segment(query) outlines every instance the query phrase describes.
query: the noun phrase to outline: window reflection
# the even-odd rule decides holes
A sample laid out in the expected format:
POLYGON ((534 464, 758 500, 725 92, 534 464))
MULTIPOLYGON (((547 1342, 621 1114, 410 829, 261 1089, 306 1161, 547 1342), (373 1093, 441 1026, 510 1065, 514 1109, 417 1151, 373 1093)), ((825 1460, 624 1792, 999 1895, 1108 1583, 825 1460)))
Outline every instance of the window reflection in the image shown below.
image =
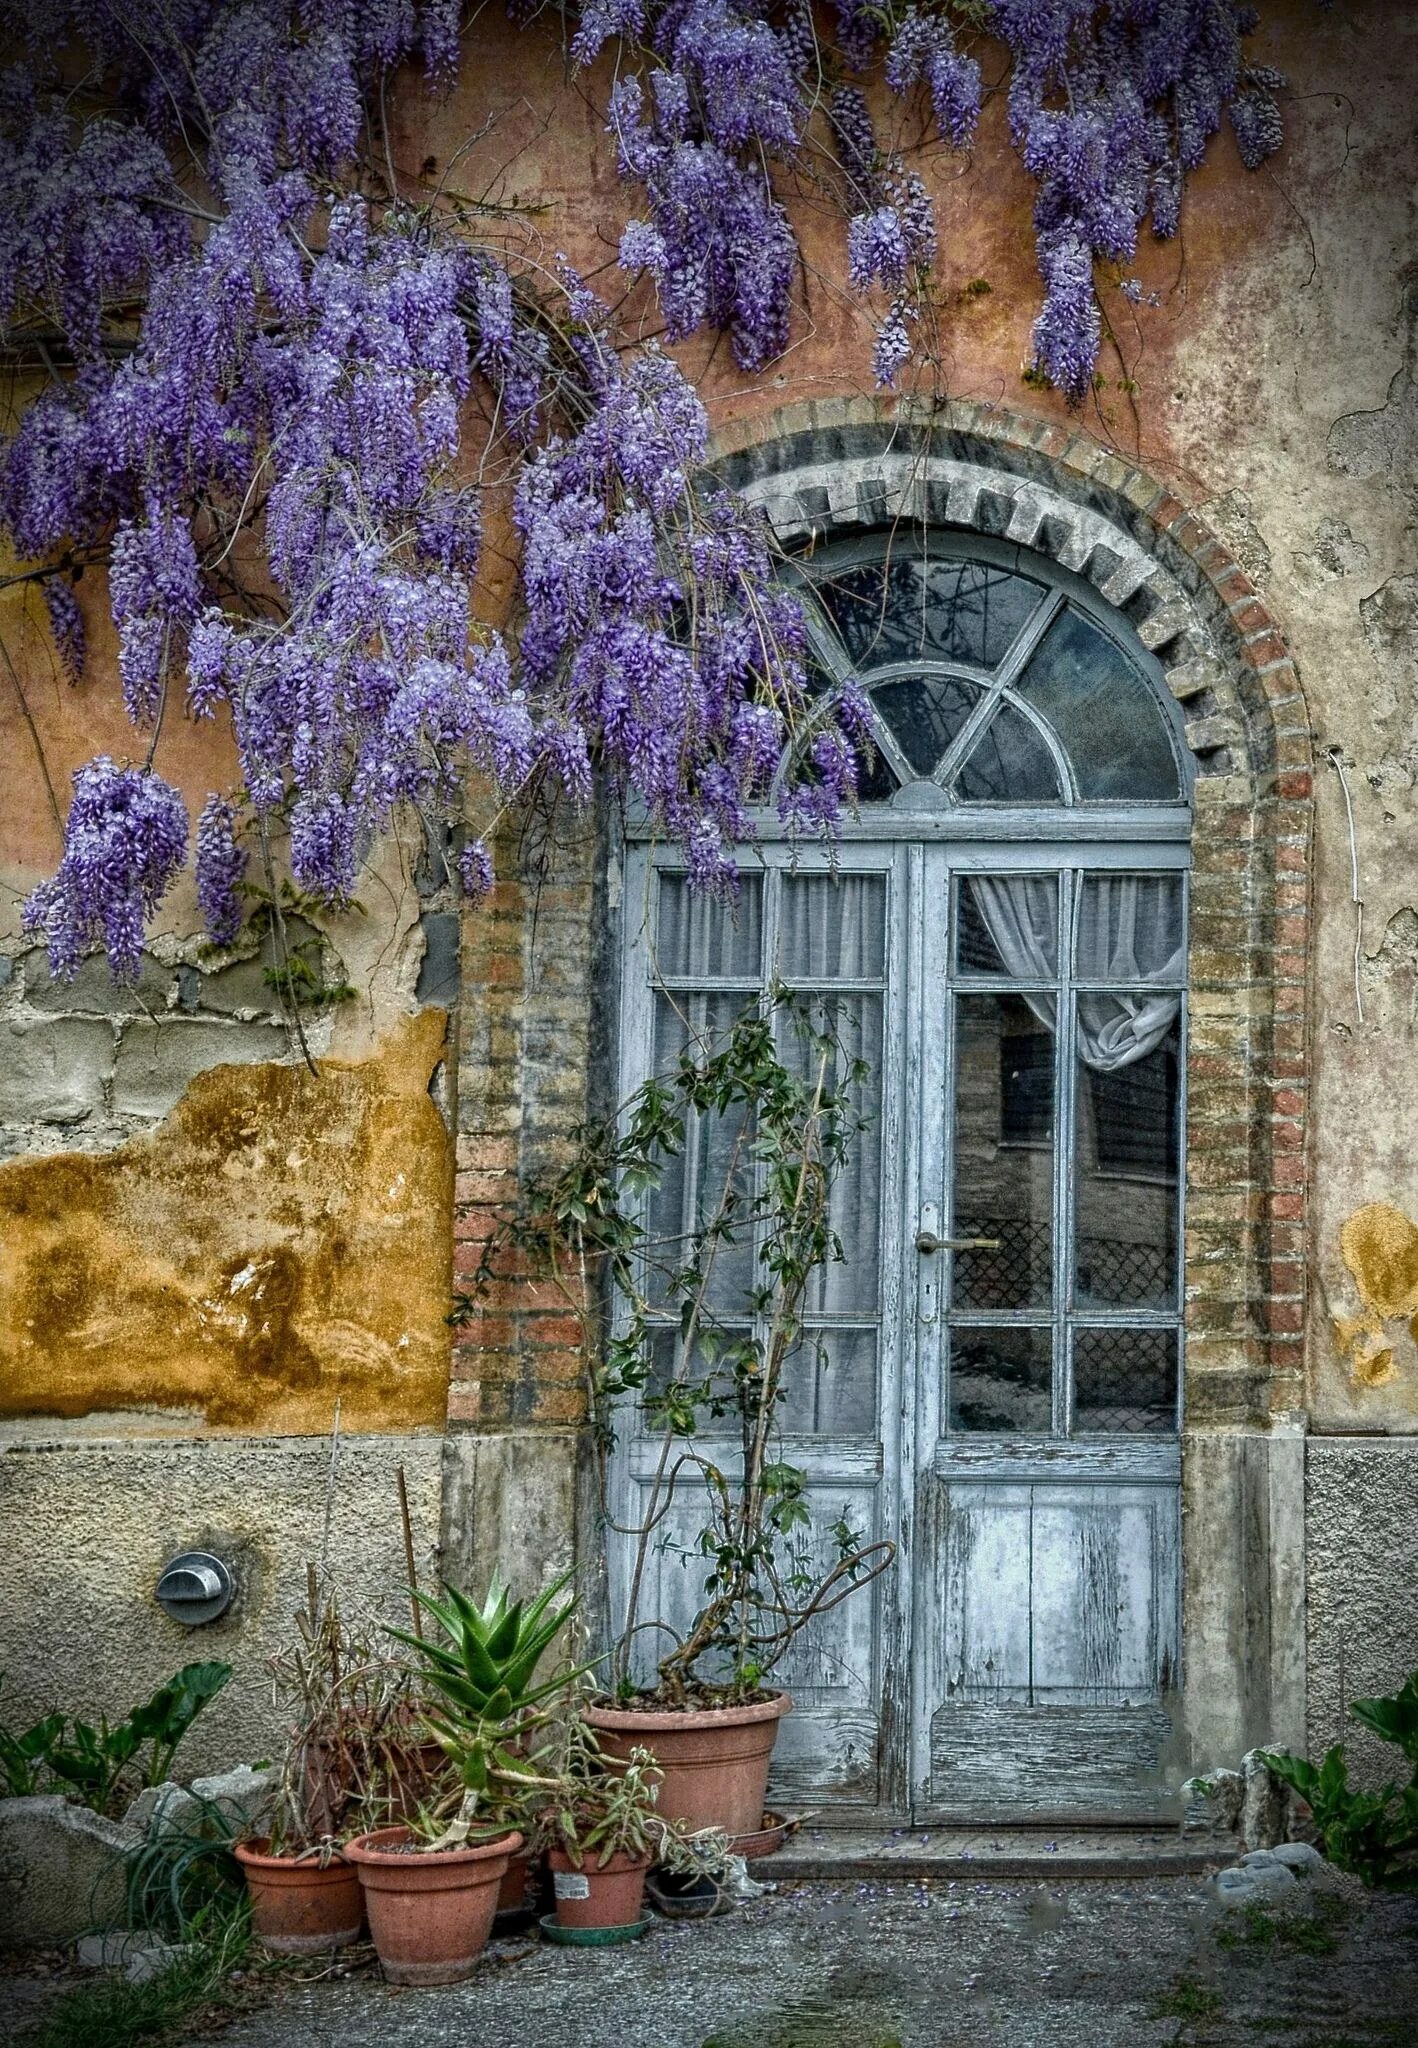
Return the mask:
POLYGON ((1052 1294, 1054 1099, 1053 1037, 1024 999, 1011 995, 963 995, 957 998, 953 1237, 992 1239, 994 1244, 954 1253, 953 1300, 956 1308, 978 1311, 1047 1306, 1052 1294))
POLYGON ((1067 607, 1050 627, 1016 684, 1017 693, 1047 718, 1071 759, 1080 794, 1086 799, 1176 800, 1180 793, 1176 760, 1153 689, 1119 646, 1078 613, 1067 607))
POLYGON ((1042 586, 1033 580, 983 564, 897 551, 886 560, 831 572, 815 587, 818 600, 832 619, 855 666, 868 669, 926 657, 992 669, 1002 660, 1044 596, 1042 586))
POLYGON ((1051 1429, 1052 1337, 1048 1328, 1020 1327, 989 1329, 958 1329, 951 1335, 949 1424, 952 1432, 1018 1433, 1047 1434, 1051 1429))

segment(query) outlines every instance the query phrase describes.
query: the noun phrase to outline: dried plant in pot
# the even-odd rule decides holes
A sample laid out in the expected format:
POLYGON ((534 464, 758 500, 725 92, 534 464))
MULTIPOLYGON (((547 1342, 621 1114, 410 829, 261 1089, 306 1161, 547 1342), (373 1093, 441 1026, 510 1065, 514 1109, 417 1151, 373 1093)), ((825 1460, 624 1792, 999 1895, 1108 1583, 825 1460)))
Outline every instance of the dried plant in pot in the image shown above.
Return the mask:
POLYGON ((306 1607, 295 1616, 291 1640, 269 1663, 276 1700, 288 1716, 289 1733, 266 1831, 236 1846, 235 1853, 246 1876, 256 1933, 265 1947, 285 1955, 317 1952, 355 1941, 363 1929, 364 1909, 358 1873, 342 1852, 347 1836, 426 1804, 450 1774, 447 1760, 439 1746, 429 1744, 413 1707, 408 1673, 388 1650, 382 1629, 347 1619, 332 1588, 321 1585, 313 1567, 309 1570, 306 1607))
POLYGON ((771 1753, 790 1698, 771 1678, 797 1636, 891 1565, 895 1547, 854 1528, 844 1515, 820 1529, 804 1472, 792 1462, 783 1416, 793 1377, 814 1354, 803 1313, 817 1275, 844 1255, 833 1219, 833 1188, 862 1119, 856 1106, 868 1068, 847 1043, 831 1003, 773 987, 766 1008, 753 1001, 718 1035, 688 1033, 676 1068, 647 1082, 607 1121, 583 1129, 575 1156, 556 1176, 530 1186, 525 1206, 503 1220, 486 1247, 478 1281, 501 1279, 520 1262, 560 1282, 583 1324, 607 1525, 630 1552, 623 1609, 613 1619, 610 1692, 586 1710, 607 1755, 627 1765, 635 1747, 649 1749, 662 1773, 659 1805, 666 1818, 743 1837, 761 1829, 771 1753), (628 1426, 659 1441, 649 1461, 638 1522, 616 1521, 606 1485, 618 1432, 628 1426), (678 1554, 699 1602, 687 1627, 644 1611, 651 1558, 678 1554), (689 1230, 676 1229, 658 1195, 668 1167, 689 1152, 716 1165, 689 1230), (597 1278, 613 1304, 608 1333, 595 1301, 597 1278), (727 1284, 725 1265, 752 1272, 746 1284, 727 1284))
POLYGON ((528 1604, 513 1600, 496 1579, 481 1607, 455 1588, 445 1588, 443 1600, 414 1594, 433 1631, 390 1631, 412 1653, 411 1678, 426 1700, 427 1725, 456 1771, 456 1789, 408 1822, 370 1831, 347 1845, 346 1853, 359 1870, 373 1940, 386 1977, 397 1984, 426 1985, 456 1982, 470 1975, 489 1936, 509 1867, 525 1845, 517 1823, 535 1792, 535 1771, 529 1761, 530 1745, 550 1703, 574 1681, 569 1671, 538 1682, 537 1668, 575 1609, 564 1578, 528 1604))

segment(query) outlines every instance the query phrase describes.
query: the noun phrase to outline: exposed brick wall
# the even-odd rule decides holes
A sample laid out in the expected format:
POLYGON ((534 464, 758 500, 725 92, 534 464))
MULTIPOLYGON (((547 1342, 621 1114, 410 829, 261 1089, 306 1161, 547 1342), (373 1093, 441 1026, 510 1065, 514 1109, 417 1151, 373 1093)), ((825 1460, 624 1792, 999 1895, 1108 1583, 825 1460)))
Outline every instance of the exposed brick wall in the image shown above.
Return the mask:
MULTIPOLYGON (((595 1107, 598 1054, 603 1067, 607 1048, 595 1042, 600 976, 598 837, 594 819, 563 814, 522 841, 509 838, 495 849, 499 879, 490 897, 466 915, 463 945, 454 1236, 455 1288, 470 1290, 500 1211, 515 1202, 519 1186, 567 1156, 572 1131, 595 1107)), ((454 1429, 557 1428, 579 1424, 585 1411, 576 1279, 533 1282, 515 1256, 502 1252, 492 1282, 478 1289, 468 1320, 455 1331, 447 1418, 454 1429)))
MULTIPOLYGON (((1307 1067, 1312 748, 1303 695, 1281 633, 1239 565, 1196 515, 1145 473, 1071 429, 985 405, 955 404, 919 425, 895 407, 855 398, 795 407, 730 429, 717 448, 723 473, 767 514, 786 548, 903 520, 1001 535, 1037 549, 1088 580, 1129 618, 1163 666, 1198 764, 1189 989, 1186 1400, 1190 1424, 1258 1424, 1303 1406, 1307 1067)), ((459 1150, 458 1265, 465 1274, 476 1266, 492 1205, 534 1161, 546 1160, 586 1107, 590 1060, 607 1035, 591 1027, 596 988, 595 854, 589 827, 528 878, 505 882, 467 924, 459 1150)), ((523 1282, 507 1285, 459 1335, 449 1418, 476 1427, 565 1425, 579 1413, 578 1365, 564 1301, 534 1296, 523 1282)))

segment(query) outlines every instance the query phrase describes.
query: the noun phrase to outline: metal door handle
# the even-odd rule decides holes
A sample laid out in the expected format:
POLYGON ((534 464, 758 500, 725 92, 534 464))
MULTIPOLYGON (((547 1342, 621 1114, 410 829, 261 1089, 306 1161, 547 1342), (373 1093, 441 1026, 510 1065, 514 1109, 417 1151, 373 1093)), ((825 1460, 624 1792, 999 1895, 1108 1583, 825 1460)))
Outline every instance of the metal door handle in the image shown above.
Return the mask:
POLYGON ((941 1239, 925 1229, 917 1234, 915 1242, 917 1251, 926 1254, 947 1250, 953 1251, 969 1249, 1000 1249, 1001 1240, 981 1237, 941 1239))

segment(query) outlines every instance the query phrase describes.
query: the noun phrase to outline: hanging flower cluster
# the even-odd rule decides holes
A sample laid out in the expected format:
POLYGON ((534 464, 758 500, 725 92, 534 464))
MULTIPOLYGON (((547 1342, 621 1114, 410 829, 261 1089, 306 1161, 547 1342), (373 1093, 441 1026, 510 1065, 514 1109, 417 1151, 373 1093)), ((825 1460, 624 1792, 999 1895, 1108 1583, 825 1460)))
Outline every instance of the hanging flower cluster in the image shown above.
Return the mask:
MULTIPOLYGON (((45 592, 64 659, 82 665, 82 629, 70 576, 92 561, 106 566, 125 709, 154 747, 165 716, 228 717, 238 746, 242 791, 209 800, 196 829, 197 895, 212 939, 228 944, 239 930, 247 838, 281 839, 296 888, 334 905, 351 899, 364 854, 404 804, 459 825, 470 772, 502 802, 542 782, 584 801, 596 766, 684 845, 699 884, 731 891, 735 856, 796 732, 805 737, 777 799, 786 816, 829 828, 854 790, 854 753, 833 704, 807 703, 800 607, 774 586, 764 537, 735 502, 703 479, 707 424, 694 392, 668 357, 617 355, 605 310, 571 273, 533 302, 500 247, 480 243, 454 211, 405 202, 360 161, 389 68, 419 50, 435 78, 454 67, 458 24, 448 5, 198 0, 157 12, 54 4, 4 12, 32 50, 0 86, 0 172, 11 195, 0 234, 0 290, 11 339, 57 330, 70 364, 22 414, 0 466, 0 513, 21 552, 53 567, 45 592), (514 515, 522 546, 522 624, 511 640, 473 620, 480 496, 460 472, 461 420, 478 386, 507 461, 521 470, 514 515), (93 58, 86 88, 108 96, 96 115, 70 89, 77 51, 93 58)), ((80 772, 59 873, 34 894, 26 914, 62 974, 98 938, 119 974, 135 972, 142 927, 185 858, 187 817, 158 777, 103 760, 80 772)), ((472 893, 491 884, 488 849, 476 841, 457 854, 455 870, 472 893)), ((707 87, 715 50, 686 31, 674 48, 707 87)), ((753 116, 781 141, 789 133, 765 106, 753 116)))
POLYGON ((756 369, 785 335, 797 252, 772 190, 771 164, 800 165, 812 111, 821 103, 850 195, 849 263, 856 288, 885 287, 891 302, 875 350, 878 381, 892 383, 909 355, 913 300, 903 283, 932 262, 936 238, 925 193, 878 149, 865 102, 849 80, 879 62, 893 94, 922 95, 942 139, 961 149, 973 140, 982 106, 982 72, 967 40, 988 33, 1012 58, 1008 96, 1011 135, 1039 189, 1034 219, 1045 298, 1034 332, 1035 368, 1077 402, 1089 388, 1101 344, 1094 260, 1131 261, 1145 219, 1162 238, 1177 232, 1182 185, 1228 113, 1243 162, 1253 169, 1281 144, 1277 71, 1247 62, 1242 47, 1258 16, 1238 0, 912 0, 835 0, 835 47, 821 49, 805 7, 773 8, 755 0, 611 0, 582 7, 572 53, 585 60, 618 34, 639 65, 620 74, 610 115, 624 174, 640 181, 651 199, 651 222, 634 224, 621 248, 622 264, 654 275, 672 335, 705 321, 731 330, 740 362, 756 369))
MULTIPOLYGON (((282 844, 297 888, 332 904, 348 901, 370 844, 408 804, 459 827, 470 774, 501 803, 543 785, 584 802, 597 770, 683 846, 697 883, 725 892, 755 806, 772 799, 793 826, 830 831, 853 796, 863 705, 850 686, 824 698, 809 692, 800 607, 773 579, 764 533, 706 474, 704 410, 670 358, 618 343, 609 312, 570 271, 533 279, 464 207, 402 190, 385 124, 394 68, 417 60, 435 87, 456 75, 464 33, 456 0, 171 0, 155 10, 128 0, 0 0, 11 61, 0 81, 0 324, 53 373, 0 456, 0 516, 17 551, 39 564, 56 645, 71 674, 85 661, 75 582, 89 564, 106 569, 124 704, 152 759, 166 717, 225 718, 236 734, 242 789, 210 798, 196 829, 197 896, 214 940, 236 937, 248 844, 282 844), (512 484, 522 604, 508 636, 474 618, 482 506, 462 445, 471 403, 488 416, 483 455, 512 484)), ((938 241, 922 180, 878 143, 857 77, 879 63, 890 92, 919 99, 948 143, 971 142, 984 89, 969 37, 987 29, 1009 49, 1011 131, 1039 187, 1035 221, 1046 297, 1034 332, 1038 367, 1074 399, 1088 388, 1100 346, 1094 259, 1129 260, 1143 220, 1173 233, 1182 182, 1228 110, 1246 163, 1277 144, 1276 75, 1244 61, 1251 13, 1225 0, 834 0, 836 36, 825 44, 809 0, 587 0, 574 14, 571 55, 583 65, 619 46, 608 117, 621 169, 647 201, 620 241, 620 263, 653 278, 671 340, 707 325, 726 331, 742 367, 757 371, 786 346, 798 252, 774 169, 805 170, 817 120, 837 166, 852 286, 886 298, 873 363, 884 386, 907 364, 938 241)), ((164 782, 103 758, 79 772, 62 865, 25 912, 63 973, 98 939, 119 972, 134 972, 142 926, 185 859, 187 818, 164 782)), ((474 840, 453 861, 469 892, 491 884, 488 848, 474 840)))

